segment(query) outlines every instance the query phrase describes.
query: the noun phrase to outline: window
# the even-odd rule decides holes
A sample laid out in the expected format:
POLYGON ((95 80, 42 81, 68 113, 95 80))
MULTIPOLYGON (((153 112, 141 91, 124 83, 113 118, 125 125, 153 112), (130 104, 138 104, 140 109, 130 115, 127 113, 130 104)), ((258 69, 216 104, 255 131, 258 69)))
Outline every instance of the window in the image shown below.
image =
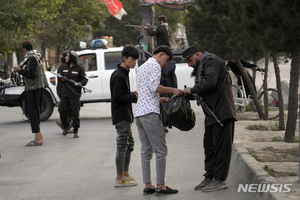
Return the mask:
POLYGON ((105 60, 105 69, 108 70, 113 70, 117 68, 117 64, 121 64, 122 62, 122 57, 121 52, 107 52, 104 54, 105 60))
POLYGON ((96 71, 97 69, 96 55, 94 54, 90 54, 86 55, 83 55, 79 56, 78 60, 78 64, 86 71, 96 71))

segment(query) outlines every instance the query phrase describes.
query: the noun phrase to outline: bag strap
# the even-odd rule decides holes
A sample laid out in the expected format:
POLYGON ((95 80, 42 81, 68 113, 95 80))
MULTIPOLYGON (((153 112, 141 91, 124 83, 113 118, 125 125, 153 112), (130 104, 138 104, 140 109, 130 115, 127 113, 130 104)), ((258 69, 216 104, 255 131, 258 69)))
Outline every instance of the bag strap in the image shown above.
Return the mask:
POLYGON ((183 94, 182 96, 182 104, 183 110, 185 114, 185 115, 187 119, 187 110, 188 112, 187 105, 187 100, 185 96, 183 94))
POLYGON ((171 108, 172 108, 174 103, 176 99, 176 97, 177 96, 173 95, 170 100, 170 102, 166 112, 167 122, 169 128, 172 128, 172 123, 169 115, 170 115, 171 108))

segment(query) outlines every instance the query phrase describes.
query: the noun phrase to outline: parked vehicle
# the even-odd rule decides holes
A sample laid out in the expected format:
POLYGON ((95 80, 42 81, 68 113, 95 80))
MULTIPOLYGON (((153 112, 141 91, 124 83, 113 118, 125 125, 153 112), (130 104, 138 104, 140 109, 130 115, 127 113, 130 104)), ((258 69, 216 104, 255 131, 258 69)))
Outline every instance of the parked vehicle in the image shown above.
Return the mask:
MULTIPOLYGON (((89 80, 85 87, 93 91, 90 93, 86 93, 81 96, 81 105, 88 103, 106 102, 110 102, 110 76, 117 66, 117 64, 122 62, 121 52, 122 52, 123 47, 109 48, 102 47, 84 48, 75 51, 79 54, 78 60, 78 64, 84 68, 89 80)), ((50 118, 53 112, 54 108, 58 106, 60 100, 56 92, 56 86, 59 78, 50 72, 46 71, 45 73, 49 86, 44 91, 40 118, 42 122, 50 118)), ((16 107, 20 107, 24 110, 23 96, 24 90, 24 86, 19 86, 17 87, 13 85, 10 79, 0 81, 0 106, 16 107)), ((194 79, 189 77, 193 69, 187 66, 187 63, 181 63, 181 52, 174 52, 174 60, 177 61, 176 66, 176 73, 178 81, 178 87, 183 89, 185 85, 190 86, 194 86, 194 79)), ((149 58, 151 54, 143 50, 142 45, 137 46, 141 55, 139 61, 134 69, 130 70, 129 77, 132 91, 136 91, 136 74, 139 66, 149 58)))

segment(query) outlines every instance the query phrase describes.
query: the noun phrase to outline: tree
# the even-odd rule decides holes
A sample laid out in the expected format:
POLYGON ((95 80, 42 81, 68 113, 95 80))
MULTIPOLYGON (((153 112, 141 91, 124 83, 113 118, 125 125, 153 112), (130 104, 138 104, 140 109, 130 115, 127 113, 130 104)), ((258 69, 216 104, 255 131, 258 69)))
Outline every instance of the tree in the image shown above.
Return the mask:
POLYGON ((126 24, 137 25, 141 25, 142 19, 142 14, 141 10, 140 1, 138 0, 124 0, 122 1, 123 7, 127 13, 127 15, 123 15, 122 20, 117 19, 111 15, 104 18, 103 19, 101 23, 103 27, 100 27, 98 31, 93 31, 94 38, 99 38, 103 36, 113 36, 113 40, 114 46, 120 46, 128 44, 136 44, 137 42, 137 38, 140 34, 140 30, 125 26, 126 24))
MULTIPOLYGON (((144 31, 124 26, 127 24, 136 25, 142 25, 142 12, 141 5, 139 0, 122 0, 123 8, 127 11, 127 15, 123 16, 122 20, 118 20, 112 16, 109 16, 103 20, 102 24, 105 25, 99 31, 95 31, 94 34, 95 37, 99 37, 108 35, 113 37, 114 46, 120 46, 128 44, 137 44, 137 37, 141 35, 141 31, 144 31)), ((155 14, 155 19, 157 19, 157 16, 163 14, 167 16, 168 23, 174 33, 177 30, 179 22, 183 22, 183 11, 176 11, 156 5, 154 6, 155 14)), ((158 24, 153 24, 156 25, 158 24)))
POLYGON ((157 24, 157 20, 159 15, 165 15, 167 18, 167 22, 173 33, 177 31, 178 27, 178 23, 184 24, 184 11, 182 10, 176 10, 164 7, 159 5, 160 4, 155 4, 154 7, 155 12, 155 16, 156 26, 157 24))
POLYGON ((80 40, 87 40, 88 36, 87 34, 93 30, 96 30, 100 28, 102 19, 110 15, 105 4, 101 3, 101 1, 87 0, 63 0, 53 5, 53 1, 49 1, 46 6, 45 13, 56 13, 51 15, 47 18, 41 18, 41 20, 36 26, 37 32, 35 35, 38 40, 42 45, 42 47, 54 48, 56 47, 64 49, 77 48, 79 45, 80 40))
MULTIPOLYGON (((264 46, 274 55, 280 52, 291 54, 292 61, 291 65, 289 94, 288 111, 288 116, 284 141, 291 142, 294 140, 298 105, 298 97, 299 65, 300 61, 299 54, 300 30, 300 13, 299 15, 300 7, 300 2, 296 0, 287 2, 283 0, 276 0, 272 1, 264 0, 247 0, 244 2, 245 8, 246 20, 243 21, 247 23, 247 28, 251 31, 255 30, 256 37, 263 42, 264 46)), ((279 70, 275 68, 276 77, 279 77, 279 70)), ((278 79, 277 82, 277 87, 281 87, 278 79)), ((281 113, 280 116, 282 118, 283 114, 281 113)), ((280 112, 283 110, 281 106, 280 112)), ((282 93, 281 90, 277 91, 282 93)))

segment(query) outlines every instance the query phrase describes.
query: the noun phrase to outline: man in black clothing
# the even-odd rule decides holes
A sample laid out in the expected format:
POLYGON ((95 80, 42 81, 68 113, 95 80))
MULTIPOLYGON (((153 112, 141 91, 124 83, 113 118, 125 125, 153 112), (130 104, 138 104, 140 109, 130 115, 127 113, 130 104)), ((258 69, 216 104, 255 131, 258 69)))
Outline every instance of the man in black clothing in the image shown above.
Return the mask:
MULTIPOLYGON (((65 136, 68 132, 70 120, 68 116, 69 116, 69 109, 71 109, 71 113, 72 125, 74 134, 74 138, 79 138, 78 129, 80 126, 80 118, 79 116, 80 106, 81 88, 71 84, 63 79, 60 79, 62 87, 61 94, 61 99, 59 107, 60 118, 62 122, 64 129, 62 134, 65 136)), ((77 64, 77 56, 78 58, 77 52, 71 51, 67 53, 65 59, 67 65, 63 65, 58 73, 67 78, 68 79, 73 80, 79 84, 84 86, 87 84, 88 80, 83 68, 77 64)))
MULTIPOLYGON (((66 63, 65 58, 67 54, 69 51, 70 50, 66 50, 62 52, 60 56, 60 61, 61 61, 57 69, 57 72, 61 71, 62 66, 67 64, 66 63)), ((61 96, 62 86, 61 81, 58 81, 57 84, 56 91, 57 89, 57 94, 61 100, 61 96)), ((57 120, 56 124, 62 129, 64 129, 62 123, 61 119, 60 119, 58 120, 57 120)), ((71 112, 69 112, 69 114, 68 118, 70 119, 71 117, 71 112)), ((69 128, 71 128, 71 124, 70 123, 69 128)))
POLYGON ((112 74, 110 80, 111 102, 112 123, 115 125, 117 132, 117 143, 116 160, 117 176, 115 180, 115 187, 132 186, 136 186, 137 184, 136 180, 129 174, 129 166, 131 155, 131 153, 134 149, 134 140, 132 136, 131 126, 134 119, 132 111, 132 103, 137 101, 138 96, 137 92, 130 92, 129 74, 129 70, 134 68, 136 64, 139 54, 138 50, 132 45, 126 45, 123 49, 122 54, 122 58, 123 62, 117 66, 117 68, 112 74))
POLYGON ((205 157, 205 179, 193 189, 197 190, 201 190, 204 192, 210 192, 225 189, 228 187, 225 181, 228 175, 230 165, 232 145, 234 136, 234 122, 236 121, 236 117, 234 101, 231 89, 232 85, 230 76, 223 60, 216 55, 206 52, 203 54, 199 52, 196 46, 191 46, 182 53, 183 58, 191 68, 192 66, 196 72, 195 85, 191 88, 184 89, 184 93, 187 95, 194 93, 198 94, 215 113, 224 126, 222 128, 213 116, 204 109, 205 119, 204 149, 205 157))
POLYGON ((35 139, 24 146, 41 146, 43 142, 43 137, 40 130, 40 116, 42 101, 43 89, 48 86, 44 71, 40 62, 40 55, 36 53, 33 49, 32 44, 28 39, 22 43, 23 50, 25 54, 26 53, 25 57, 26 61, 23 66, 18 67, 14 68, 14 72, 18 72, 22 75, 26 77, 25 84, 24 100, 25 102, 25 114, 30 121, 32 133, 35 133, 35 139), (26 65, 24 70, 23 67, 24 65, 26 65))
MULTIPOLYGON (((69 51, 70 50, 66 50, 61 53, 61 57, 60 61, 61 61, 57 69, 57 72, 60 72, 63 66, 66 65, 67 65, 66 62, 65 57, 66 59, 67 54, 69 51)), ((61 90, 62 92, 62 86, 61 81, 58 81, 57 88, 56 87, 57 93, 57 94, 59 97, 60 99, 61 97, 61 92, 62 94, 61 90)))
POLYGON ((159 15, 161 16, 158 16, 158 21, 159 27, 158 25, 156 29, 148 29, 147 25, 142 28, 147 31, 147 33, 151 36, 155 36, 156 34, 156 41, 157 45, 156 47, 163 45, 165 45, 169 47, 171 47, 171 30, 168 25, 166 16, 163 15, 159 15))
MULTIPOLYGON (((169 87, 178 88, 177 81, 177 77, 175 72, 176 68, 176 66, 175 61, 171 60, 170 60, 166 66, 161 69, 161 75, 160 84, 163 86, 169 87)), ((160 94, 161 97, 166 97, 170 98, 174 95, 172 94, 160 94)))

